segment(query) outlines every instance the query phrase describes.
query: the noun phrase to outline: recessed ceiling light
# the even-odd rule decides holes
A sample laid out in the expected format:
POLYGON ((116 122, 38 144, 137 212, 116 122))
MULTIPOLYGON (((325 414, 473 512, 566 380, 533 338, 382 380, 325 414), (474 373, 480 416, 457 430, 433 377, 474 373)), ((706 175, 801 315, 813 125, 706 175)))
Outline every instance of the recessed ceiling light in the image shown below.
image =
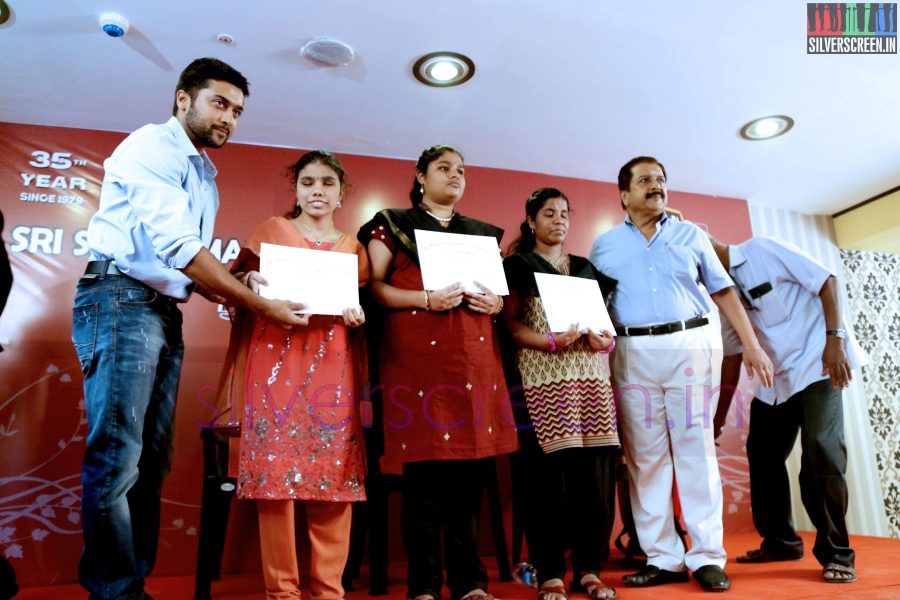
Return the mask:
POLYGON ((412 70, 416 79, 426 85, 437 87, 447 87, 459 85, 471 79, 475 71, 475 66, 472 60, 466 56, 453 52, 434 52, 421 57, 415 63, 412 70))
POLYGON ((783 115, 774 115, 756 119, 745 124, 740 131, 740 136, 746 140, 755 141, 771 139, 782 135, 791 129, 794 124, 794 120, 790 117, 783 115))

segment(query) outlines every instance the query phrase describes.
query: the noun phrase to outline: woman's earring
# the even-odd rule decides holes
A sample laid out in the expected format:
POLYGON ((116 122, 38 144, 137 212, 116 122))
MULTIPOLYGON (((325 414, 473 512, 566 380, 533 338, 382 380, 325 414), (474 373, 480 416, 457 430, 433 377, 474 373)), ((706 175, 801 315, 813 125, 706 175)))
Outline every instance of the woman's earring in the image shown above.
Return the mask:
POLYGON ((340 208, 342 207, 342 203, 339 201, 336 206, 336 208, 340 208))
POLYGON ((420 185, 420 194, 424 195, 424 186, 420 185))
POLYGON ((531 234, 534 235, 535 235, 535 230, 532 226, 532 228, 530 228, 531 234))

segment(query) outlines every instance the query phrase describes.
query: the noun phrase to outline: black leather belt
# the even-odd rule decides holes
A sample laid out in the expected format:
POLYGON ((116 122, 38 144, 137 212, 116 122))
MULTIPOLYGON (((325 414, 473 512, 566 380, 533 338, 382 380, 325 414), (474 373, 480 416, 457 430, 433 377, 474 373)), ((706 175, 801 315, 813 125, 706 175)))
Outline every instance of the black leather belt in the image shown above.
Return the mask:
POLYGON ((93 279, 108 276, 120 276, 124 275, 115 265, 112 261, 106 260, 96 260, 94 261, 90 261, 87 265, 83 278, 93 279))
POLYGON ((628 336, 665 335, 707 325, 710 321, 705 317, 696 317, 683 321, 678 321, 641 327, 615 327, 618 335, 628 336))

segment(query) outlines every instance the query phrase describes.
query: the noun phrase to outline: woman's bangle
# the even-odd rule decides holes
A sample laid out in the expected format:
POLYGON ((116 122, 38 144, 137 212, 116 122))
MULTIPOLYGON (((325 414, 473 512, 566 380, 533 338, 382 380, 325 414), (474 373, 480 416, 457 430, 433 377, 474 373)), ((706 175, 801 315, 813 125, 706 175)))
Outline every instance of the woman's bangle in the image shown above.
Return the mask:
POLYGON ((551 353, 555 353, 557 350, 555 339, 552 332, 548 330, 547 335, 547 336, 549 343, 549 348, 551 353))
POLYGON ((603 354, 608 354, 612 352, 615 348, 616 346, 616 341, 615 337, 613 337, 609 346, 605 349, 598 351, 603 354))
POLYGON ((430 298, 430 296, 428 290, 423 290, 425 295, 425 307, 426 311, 431 311, 430 298))
POLYGON ((502 310, 504 305, 504 301, 502 296, 497 296, 499 301, 498 305, 496 309, 492 314, 494 315, 499 314, 502 310))

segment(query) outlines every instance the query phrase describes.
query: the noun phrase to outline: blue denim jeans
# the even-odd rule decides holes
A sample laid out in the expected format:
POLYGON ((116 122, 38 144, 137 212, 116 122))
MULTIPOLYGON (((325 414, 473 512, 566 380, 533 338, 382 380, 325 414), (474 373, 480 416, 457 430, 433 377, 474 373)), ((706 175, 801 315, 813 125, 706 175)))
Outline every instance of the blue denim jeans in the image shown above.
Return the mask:
POLYGON ((73 313, 73 340, 83 372, 88 431, 82 470, 82 520, 84 547, 79 567, 79 583, 90 592, 90 600, 141 598, 144 579, 154 566, 159 534, 161 485, 171 466, 175 405, 183 355, 182 316, 176 302, 127 276, 106 276, 95 279, 82 278, 78 284, 73 313))

